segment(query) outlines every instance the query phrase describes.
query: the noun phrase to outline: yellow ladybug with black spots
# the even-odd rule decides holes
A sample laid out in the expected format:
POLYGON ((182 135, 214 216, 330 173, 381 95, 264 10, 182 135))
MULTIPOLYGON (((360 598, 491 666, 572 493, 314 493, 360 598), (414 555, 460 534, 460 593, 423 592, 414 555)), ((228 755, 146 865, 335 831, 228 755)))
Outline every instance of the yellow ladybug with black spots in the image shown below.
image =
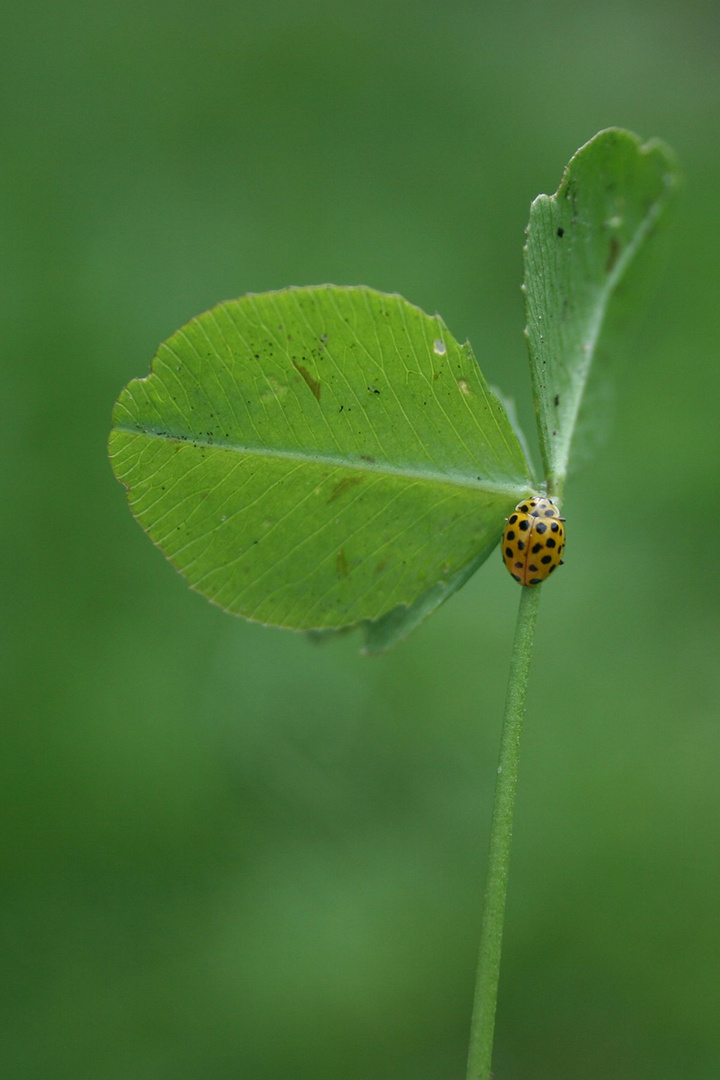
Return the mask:
POLYGON ((502 541, 502 553, 504 562, 511 576, 521 585, 534 586, 546 580, 563 562, 562 558, 565 542, 564 518, 560 517, 556 504, 546 497, 537 496, 521 501, 507 520, 502 541))

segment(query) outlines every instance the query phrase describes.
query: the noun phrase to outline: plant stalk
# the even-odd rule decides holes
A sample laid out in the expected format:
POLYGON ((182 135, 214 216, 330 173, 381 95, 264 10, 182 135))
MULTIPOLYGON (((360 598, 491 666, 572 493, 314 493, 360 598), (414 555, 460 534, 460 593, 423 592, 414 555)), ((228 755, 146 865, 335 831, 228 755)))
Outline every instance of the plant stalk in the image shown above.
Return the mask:
POLYGON ((467 1080, 490 1080, 494 1031, 499 979, 504 915, 506 899, 521 735, 533 642, 541 590, 541 586, 522 587, 511 660, 494 800, 475 992, 468 1059, 467 1080))

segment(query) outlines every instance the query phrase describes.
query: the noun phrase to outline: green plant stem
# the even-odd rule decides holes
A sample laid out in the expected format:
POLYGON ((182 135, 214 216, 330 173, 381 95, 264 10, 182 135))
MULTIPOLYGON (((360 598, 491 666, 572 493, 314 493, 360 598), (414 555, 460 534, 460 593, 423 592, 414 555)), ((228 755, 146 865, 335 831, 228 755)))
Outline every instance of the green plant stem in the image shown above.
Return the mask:
POLYGON ((521 735, 535 626, 542 586, 522 588, 511 660, 492 818, 488 863, 468 1061, 467 1080, 489 1080, 490 1076, 501 954, 504 914, 506 898, 521 735))

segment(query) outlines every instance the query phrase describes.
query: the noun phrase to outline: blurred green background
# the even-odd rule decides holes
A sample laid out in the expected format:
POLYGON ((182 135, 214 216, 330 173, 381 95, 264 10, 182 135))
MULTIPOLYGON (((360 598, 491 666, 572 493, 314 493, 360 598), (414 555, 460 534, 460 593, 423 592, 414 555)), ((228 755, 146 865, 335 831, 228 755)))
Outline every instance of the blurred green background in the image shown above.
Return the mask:
POLYGON ((615 124, 668 140, 687 176, 659 289, 616 346, 614 423, 604 452, 567 489, 567 565, 544 594, 526 727, 496 1047, 495 1077, 533 1080, 713 1078, 720 1076, 720 626, 715 552, 689 544, 694 520, 708 541, 718 534, 720 103, 720 13, 714 3, 568 2, 489 4, 442 0, 402 3, 64 0, 6 6, 3 12, 2 309, 2 741, 0 745, 3 1075, 14 1080, 331 1080, 461 1080, 464 1069, 492 788, 517 590, 496 557, 412 639, 384 659, 360 658, 355 639, 315 648, 300 637, 235 621, 189 590, 134 523, 105 457, 111 404, 129 378, 147 373, 156 345, 195 313, 243 292, 328 281, 398 291, 471 339, 488 379, 516 399, 527 430, 531 423, 520 289, 523 233, 532 197, 555 190, 568 157, 600 128, 615 124))

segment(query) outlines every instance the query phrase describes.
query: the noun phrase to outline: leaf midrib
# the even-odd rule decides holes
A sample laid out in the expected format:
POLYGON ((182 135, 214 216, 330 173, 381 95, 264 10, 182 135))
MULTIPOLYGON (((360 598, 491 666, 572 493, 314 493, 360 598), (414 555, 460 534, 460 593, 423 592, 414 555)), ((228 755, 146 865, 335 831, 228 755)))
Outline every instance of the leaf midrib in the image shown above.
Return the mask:
POLYGON ((447 484, 470 490, 505 494, 513 498, 525 496, 529 490, 528 485, 495 482, 479 477, 469 476, 457 471, 439 471, 407 465, 396 465, 386 461, 367 461, 361 458, 355 459, 315 451, 289 450, 236 444, 214 439, 209 440, 183 434, 175 434, 116 423, 113 430, 136 436, 142 436, 185 445, 197 446, 210 450, 224 450, 248 456, 302 462, 313 465, 327 465, 333 467, 390 476, 395 476, 435 484, 447 484))

